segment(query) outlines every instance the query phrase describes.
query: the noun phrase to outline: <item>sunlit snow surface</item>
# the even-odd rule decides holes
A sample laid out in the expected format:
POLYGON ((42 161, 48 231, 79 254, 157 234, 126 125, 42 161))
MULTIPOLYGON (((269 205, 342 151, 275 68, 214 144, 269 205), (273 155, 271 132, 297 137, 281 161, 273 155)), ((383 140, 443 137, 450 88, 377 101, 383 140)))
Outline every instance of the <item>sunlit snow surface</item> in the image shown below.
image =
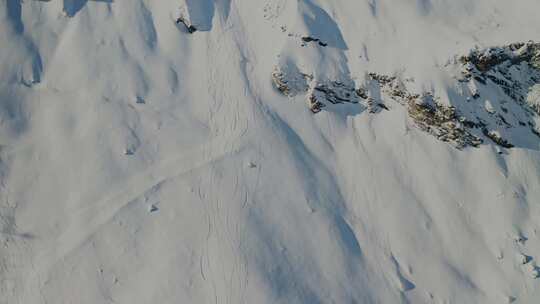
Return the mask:
MULTIPOLYGON (((339 80, 361 85, 369 72, 412 79, 409 90, 432 92, 451 104, 454 90, 448 61, 471 50, 529 40, 540 41, 539 0, 62 0, 40 1, 2 0, 0 8, 0 304, 50 303, 455 303, 537 303, 540 293, 537 262, 540 252, 540 143, 527 135, 510 150, 488 143, 460 150, 417 128, 402 105, 373 115, 360 105, 347 105, 315 114, 306 106, 305 96, 283 96, 272 84, 271 75, 277 65, 290 64, 320 80, 339 80), (180 14, 198 28, 192 35, 175 23, 180 14), (326 46, 302 40, 306 36, 319 38, 326 46)), ((481 103, 488 112, 499 106, 499 99, 481 103)), ((526 100, 538 103, 538 87, 533 87, 526 100)))

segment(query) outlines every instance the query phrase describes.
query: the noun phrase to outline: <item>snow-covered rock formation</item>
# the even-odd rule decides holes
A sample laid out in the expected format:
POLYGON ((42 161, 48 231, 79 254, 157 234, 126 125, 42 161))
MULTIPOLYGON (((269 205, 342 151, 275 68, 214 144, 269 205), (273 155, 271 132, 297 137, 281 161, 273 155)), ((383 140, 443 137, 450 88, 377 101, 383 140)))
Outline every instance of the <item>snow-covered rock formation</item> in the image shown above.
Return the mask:
POLYGON ((67 0, 38 1, 6 0, 0 2, 0 304, 54 303, 468 303, 535 303, 539 297, 540 221, 539 55, 540 29, 538 0, 67 0))
POLYGON ((539 119, 540 111, 540 43, 527 43, 517 43, 502 47, 493 47, 482 50, 473 49, 470 54, 451 61, 440 69, 450 79, 455 79, 451 86, 440 93, 445 95, 445 102, 441 101, 436 92, 425 92, 411 93, 407 88, 412 81, 403 77, 378 75, 374 73, 367 74, 361 84, 355 84, 351 79, 347 85, 339 80, 319 82, 312 76, 299 71, 295 65, 277 66, 272 75, 272 79, 277 89, 285 95, 292 97, 303 92, 311 112, 317 113, 330 104, 359 103, 362 98, 364 104, 373 114, 373 104, 388 110, 383 101, 390 101, 406 107, 410 117, 420 129, 432 134, 442 141, 453 143, 458 149, 470 146, 477 147, 487 139, 504 148, 512 148, 515 142, 522 146, 531 148, 536 146, 540 137, 539 119))

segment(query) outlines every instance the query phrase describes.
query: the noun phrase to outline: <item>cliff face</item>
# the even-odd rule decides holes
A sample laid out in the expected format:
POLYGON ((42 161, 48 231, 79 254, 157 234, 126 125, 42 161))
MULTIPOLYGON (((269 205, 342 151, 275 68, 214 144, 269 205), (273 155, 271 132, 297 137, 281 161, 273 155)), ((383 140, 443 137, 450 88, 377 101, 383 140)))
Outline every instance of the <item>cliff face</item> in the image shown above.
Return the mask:
POLYGON ((371 0, 367 1, 279 0, 119 0, 5 1, 0 4, 0 244, 0 303, 533 303, 539 297, 538 279, 540 196, 540 63, 539 42, 538 1, 474 0, 371 0))

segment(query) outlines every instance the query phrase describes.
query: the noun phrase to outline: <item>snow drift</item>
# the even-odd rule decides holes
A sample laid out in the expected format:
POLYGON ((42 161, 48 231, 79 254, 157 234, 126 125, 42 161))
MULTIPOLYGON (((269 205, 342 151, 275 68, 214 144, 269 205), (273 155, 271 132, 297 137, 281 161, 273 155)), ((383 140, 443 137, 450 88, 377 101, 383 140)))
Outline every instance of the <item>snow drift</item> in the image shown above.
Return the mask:
POLYGON ((540 169, 538 45, 531 41, 539 41, 538 0, 368 0, 364 1, 296 0, 107 0, 22 1, 5 0, 0 9, 0 303, 534 303, 540 294, 537 261, 540 257, 540 169))

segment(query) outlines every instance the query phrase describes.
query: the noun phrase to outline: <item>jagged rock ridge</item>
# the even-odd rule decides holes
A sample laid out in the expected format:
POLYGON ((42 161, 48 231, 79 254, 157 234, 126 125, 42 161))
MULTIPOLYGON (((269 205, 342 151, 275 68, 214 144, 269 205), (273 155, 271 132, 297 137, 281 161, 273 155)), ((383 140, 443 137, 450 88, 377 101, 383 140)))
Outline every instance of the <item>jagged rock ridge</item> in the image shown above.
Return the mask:
POLYGON ((444 67, 447 74, 452 76, 455 70, 460 72, 454 76, 454 94, 447 103, 441 102, 435 91, 414 93, 407 90, 406 80, 397 77, 368 73, 364 84, 356 84, 352 81, 333 80, 317 81, 313 76, 299 71, 294 65, 284 73, 278 65, 272 75, 273 84, 284 94, 291 97, 304 93, 308 106, 313 113, 318 113, 330 104, 353 103, 363 103, 373 114, 379 109, 388 109, 382 99, 388 99, 407 108, 407 112, 418 128, 435 136, 440 140, 451 143, 459 149, 469 146, 476 147, 488 140, 505 148, 514 148, 512 137, 515 132, 525 131, 531 141, 538 140, 540 136, 536 119, 540 113, 540 43, 527 43, 516 43, 501 47, 494 47, 482 50, 475 49, 444 67), (374 84, 379 87, 385 98, 371 96, 369 87, 374 84))

